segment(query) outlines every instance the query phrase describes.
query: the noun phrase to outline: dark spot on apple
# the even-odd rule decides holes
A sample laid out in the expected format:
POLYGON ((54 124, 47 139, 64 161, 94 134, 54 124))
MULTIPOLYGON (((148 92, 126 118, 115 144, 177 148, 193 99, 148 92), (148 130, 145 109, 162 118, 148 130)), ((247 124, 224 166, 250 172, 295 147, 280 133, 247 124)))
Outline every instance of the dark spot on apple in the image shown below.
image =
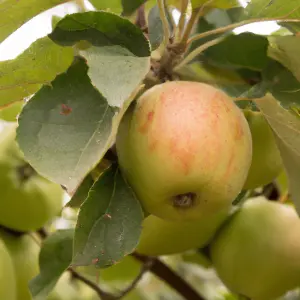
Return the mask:
POLYGON ((195 193, 189 192, 190 193, 179 194, 173 197, 172 199, 172 203, 174 207, 180 208, 184 209, 192 207, 194 204, 197 196, 195 193))
POLYGON ((154 111, 151 111, 147 113, 147 115, 145 123, 140 127, 139 131, 142 133, 146 133, 148 130, 153 120, 154 115, 154 111))

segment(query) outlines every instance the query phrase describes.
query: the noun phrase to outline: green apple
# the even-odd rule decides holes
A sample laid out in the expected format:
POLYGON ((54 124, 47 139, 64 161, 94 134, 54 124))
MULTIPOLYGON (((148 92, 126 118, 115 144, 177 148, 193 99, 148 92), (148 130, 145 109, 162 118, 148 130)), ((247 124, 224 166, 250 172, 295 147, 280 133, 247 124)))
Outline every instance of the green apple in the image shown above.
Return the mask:
POLYGON ((256 112, 249 110, 245 110, 244 113, 249 125, 252 137, 252 144, 253 148, 252 157, 252 161, 250 169, 243 189, 253 189, 265 185, 269 183, 275 178, 276 178, 283 169, 282 161, 279 150, 278 150, 272 130, 261 112, 256 112))
POLYGON ((138 276, 140 272, 141 267, 141 263, 132 257, 130 256, 125 256, 121 261, 114 265, 104 269, 97 268, 93 265, 89 266, 77 267, 76 270, 89 276, 92 278, 96 278, 99 277, 100 281, 109 283, 114 282, 125 282, 134 280, 138 276))
MULTIPOLYGON (((88 298, 83 297, 82 289, 84 288, 85 284, 80 284, 80 282, 76 281, 71 281, 71 274, 67 272, 65 272, 60 278, 57 283, 55 287, 51 292, 46 299, 49 300, 84 300, 88 298)), ((99 300, 99 295, 98 298, 99 300)))
POLYGON ((29 281, 35 277, 39 272, 39 266, 38 259, 40 250, 40 246, 38 244, 38 236, 35 241, 33 235, 26 234, 19 236, 15 236, 1 229, 0 233, 0 237, 4 242, 12 258, 13 263, 15 272, 15 276, 17 284, 17 300, 32 300, 32 297, 28 287, 29 281))
POLYGON ((23 156, 15 140, 15 134, 16 125, 15 123, 6 126, 4 130, 0 133, 0 189, 1 193, 0 208, 0 224, 6 227, 19 231, 33 231, 45 225, 45 223, 58 214, 62 207, 63 190, 60 186, 49 181, 41 176, 32 169, 31 166, 24 161, 23 156))
POLYGON ((17 288, 14 267, 12 259, 3 241, 0 238, 0 299, 7 300, 18 300, 17 297, 17 288))
POLYGON ((180 253, 191 249, 204 247, 210 242, 217 230, 226 219, 228 216, 228 211, 223 211, 213 215, 196 221, 186 222, 177 222, 164 220, 153 215, 148 216, 143 222, 141 236, 136 251, 141 254, 152 256, 166 255, 180 253))
POLYGON ((147 212, 161 218, 175 221, 182 220, 190 221, 198 219, 228 207, 242 189, 251 163, 252 145, 250 130, 244 115, 231 99, 221 91, 209 85, 196 82, 173 81, 157 85, 146 91, 137 101, 136 106, 131 106, 123 118, 119 127, 116 143, 117 152, 120 166, 125 178, 131 186, 147 212))
POLYGON ((263 196, 247 200, 240 210, 232 217, 218 233, 211 245, 210 251, 213 264, 222 281, 234 292, 242 295, 254 300, 272 300, 276 299, 288 291, 299 286, 300 278, 300 219, 293 207, 283 204, 266 200, 263 196))

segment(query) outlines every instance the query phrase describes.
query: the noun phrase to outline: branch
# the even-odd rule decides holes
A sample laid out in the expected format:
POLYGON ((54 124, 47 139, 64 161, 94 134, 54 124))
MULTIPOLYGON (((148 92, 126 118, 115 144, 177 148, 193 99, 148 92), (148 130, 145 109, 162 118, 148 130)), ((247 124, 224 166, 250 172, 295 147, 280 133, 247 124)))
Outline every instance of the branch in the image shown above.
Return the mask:
POLYGON ((189 1, 187 0, 181 0, 181 13, 177 28, 176 39, 180 40, 182 36, 184 30, 186 17, 187 13, 186 13, 188 6, 189 1))
MULTIPOLYGON (((175 273, 167 266, 158 259, 157 258, 153 258, 152 266, 150 267, 150 271, 155 275, 159 277, 186 299, 201 300, 206 300, 200 296, 190 285, 179 276, 175 273)), ((148 257, 136 253, 132 253, 134 254, 131 254, 134 258, 144 263, 148 261, 148 257)))
POLYGON ((204 51, 210 47, 211 47, 219 43, 223 40, 224 40, 224 37, 220 37, 205 43, 194 50, 187 55, 174 69, 174 71, 178 70, 191 61, 204 51))
POLYGON ((165 1, 163 0, 157 0, 157 4, 159 9, 161 21, 162 21, 163 28, 164 34, 164 40, 163 42, 164 46, 167 46, 169 42, 170 36, 169 25, 165 9, 165 1))
POLYGON ((232 24, 212 30, 208 31, 195 35, 192 37, 187 41, 187 45, 189 45, 195 41, 212 35, 223 33, 230 30, 249 24, 259 22, 271 21, 290 22, 300 22, 300 19, 284 19, 279 17, 277 18, 259 18, 247 20, 232 24))
POLYGON ((150 270, 154 262, 154 259, 150 257, 148 257, 145 261, 143 265, 139 274, 126 289, 123 290, 119 295, 115 297, 116 300, 124 297, 133 290, 142 278, 145 273, 150 270))
POLYGON ((204 9, 213 2, 216 0, 208 0, 208 1, 204 3, 201 7, 194 9, 193 9, 191 17, 183 34, 182 38, 181 43, 186 44, 187 44, 188 40, 189 37, 195 24, 198 20, 200 17, 204 15, 204 9))
POLYGON ((138 8, 137 13, 135 24, 137 26, 143 31, 146 31, 147 29, 147 23, 145 13, 145 4, 143 4, 138 8))
POLYGON ((73 277, 74 278, 84 283, 91 288, 96 292, 100 299, 107 300, 111 300, 115 299, 114 296, 104 291, 102 291, 98 285, 84 276, 79 273, 72 268, 71 267, 67 270, 70 271, 73 277))
POLYGON ((84 0, 75 0, 76 5, 78 6, 80 11, 83 12, 87 11, 86 7, 84 3, 84 0))

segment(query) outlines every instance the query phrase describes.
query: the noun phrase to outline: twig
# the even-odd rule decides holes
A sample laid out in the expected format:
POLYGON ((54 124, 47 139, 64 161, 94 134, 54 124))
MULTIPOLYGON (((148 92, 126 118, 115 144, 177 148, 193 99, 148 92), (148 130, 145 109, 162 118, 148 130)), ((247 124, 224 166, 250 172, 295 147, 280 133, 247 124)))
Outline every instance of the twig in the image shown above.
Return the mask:
POLYGON ((138 9, 136 18, 135 25, 142 29, 142 31, 146 31, 147 29, 147 23, 145 13, 145 4, 142 4, 138 9))
POLYGON ((259 18, 241 21, 241 22, 230 24, 229 25, 218 28, 195 35, 192 37, 187 41, 187 45, 189 45, 193 42, 200 39, 213 35, 226 32, 227 31, 235 29, 235 28, 243 26, 249 24, 259 22, 271 21, 290 22, 300 22, 300 19, 284 19, 277 17, 279 18, 259 18))
MULTIPOLYGON (((200 296, 190 285, 179 276, 175 273, 167 266, 158 259, 157 258, 153 258, 152 266, 150 267, 150 271, 168 284, 181 295, 186 299, 201 300, 206 300, 200 296)), ((133 252, 132 256, 138 260, 144 263, 148 261, 148 257, 133 252)))
POLYGON ((199 16, 200 16, 201 8, 198 8, 193 10, 190 18, 187 24, 183 34, 180 42, 184 44, 186 44, 189 37, 191 33, 195 23, 199 16))
POLYGON ((165 1, 163 0, 157 0, 157 4, 158 6, 163 27, 164 35, 163 45, 166 46, 168 45, 170 37, 169 25, 165 9, 165 1))
POLYGON ((68 270, 72 274, 73 278, 77 279, 82 282, 84 283, 91 288, 96 292, 100 299, 107 300, 111 300, 115 299, 113 295, 104 291, 94 282, 90 280, 73 269, 74 268, 69 267, 68 270))
POLYGON ((176 40, 180 40, 182 37, 182 35, 184 30, 186 17, 187 13, 186 13, 188 6, 189 1, 187 0, 181 0, 181 13, 177 28, 176 36, 176 40))
POLYGON ((187 55, 179 64, 175 66, 174 71, 176 71, 183 67, 183 66, 187 64, 204 51, 210 47, 211 47, 221 42, 224 38, 225 37, 220 37, 205 43, 194 50, 187 55))
POLYGON ((235 101, 250 101, 254 100, 254 99, 243 97, 237 97, 232 99, 235 101))
POLYGON ((90 280, 81 274, 79 273, 71 267, 67 269, 69 270, 72 275, 75 279, 79 280, 87 285, 95 291, 101 299, 106 300, 118 300, 122 298, 132 291, 136 286, 139 282, 143 276, 152 266, 154 261, 152 257, 147 257, 145 260, 140 272, 138 275, 127 288, 122 291, 117 295, 112 294, 104 291, 98 286, 98 284, 90 280))
POLYGON ((142 278, 145 273, 151 268, 154 262, 153 258, 150 257, 149 256, 143 265, 139 274, 138 275, 127 288, 122 291, 117 297, 115 297, 116 300, 119 299, 123 298, 125 296, 134 289, 139 282, 142 278))
POLYGON ((81 12, 83 12, 87 11, 86 7, 84 3, 84 0, 75 0, 75 2, 79 8, 81 12))
POLYGON ((191 17, 187 25, 182 37, 181 42, 182 43, 186 44, 188 41, 189 37, 196 22, 197 22, 200 17, 204 15, 204 9, 210 4, 216 0, 208 0, 208 1, 204 3, 201 7, 194 9, 193 9, 191 17))

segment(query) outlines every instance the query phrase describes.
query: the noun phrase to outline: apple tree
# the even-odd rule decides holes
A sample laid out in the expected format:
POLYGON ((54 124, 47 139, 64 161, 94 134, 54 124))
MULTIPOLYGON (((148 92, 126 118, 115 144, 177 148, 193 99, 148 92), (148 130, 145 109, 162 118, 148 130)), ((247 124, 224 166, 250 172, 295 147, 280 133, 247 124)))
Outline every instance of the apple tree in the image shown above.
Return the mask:
POLYGON ((245 7, 237 0, 104 0, 76 1, 56 0, 5 0, 0 2, 0 43, 23 25, 44 11, 71 2, 78 12, 59 17, 53 16, 51 33, 38 39, 13 60, 0 61, 0 300, 115 300, 119 299, 136 300, 180 299, 199 300, 251 299, 255 300, 300 299, 300 19, 300 8, 298 0, 250 0, 245 7), (280 28, 269 34, 256 34, 239 28, 256 22, 261 27, 270 20, 280 28))

